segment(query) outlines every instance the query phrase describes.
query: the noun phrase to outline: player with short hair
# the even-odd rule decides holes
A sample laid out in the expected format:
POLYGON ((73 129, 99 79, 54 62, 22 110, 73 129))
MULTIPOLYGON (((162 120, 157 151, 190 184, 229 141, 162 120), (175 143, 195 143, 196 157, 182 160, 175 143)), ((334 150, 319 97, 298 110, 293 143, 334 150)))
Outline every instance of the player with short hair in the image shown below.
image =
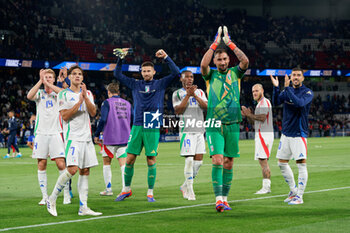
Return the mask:
POLYGON ((116 83, 112 83, 107 86, 108 96, 109 98, 102 103, 101 110, 101 117, 94 135, 94 139, 95 143, 100 143, 99 137, 102 131, 103 133, 103 148, 102 152, 103 160, 103 174, 106 187, 104 191, 100 192, 100 195, 105 196, 109 196, 113 195, 111 182, 112 178, 111 165, 112 158, 116 157, 120 165, 122 181, 122 188, 124 188, 124 172, 126 160, 126 153, 125 153, 130 132, 131 114, 131 104, 126 100, 122 99, 119 95, 119 85, 116 83))
POLYGON ((67 168, 64 173, 59 176, 53 191, 47 201, 47 209, 50 214, 57 217, 56 204, 56 200, 60 192, 64 188, 71 177, 79 170, 78 187, 80 208, 79 209, 78 215, 90 215, 95 216, 102 215, 102 213, 93 211, 87 206, 88 192, 88 180, 90 168, 98 165, 95 148, 92 141, 90 117, 94 117, 96 114, 96 109, 94 102, 93 94, 87 90, 83 80, 84 78, 82 69, 79 66, 75 65, 68 70, 68 75, 71 83, 70 87, 60 92, 58 96, 59 106, 59 111, 63 120, 63 131, 65 142, 65 151, 67 168))
POLYGON ((306 167, 307 151, 308 121, 308 116, 313 96, 313 92, 308 88, 303 85, 304 77, 302 69, 298 68, 292 69, 291 77, 285 74, 284 90, 280 93, 279 86, 279 82, 277 77, 270 76, 273 86, 273 101, 275 106, 283 103, 282 135, 280 141, 277 153, 278 163, 283 176, 290 188, 289 196, 283 201, 289 204, 303 204, 303 196, 306 186, 308 178, 307 165, 306 167), (299 172, 298 181, 298 188, 296 187, 293 173, 288 163, 292 159, 296 160, 299 172), (292 82, 292 86, 290 86, 290 82, 292 82))
POLYGON ((213 119, 217 121, 221 121, 221 127, 209 127, 205 130, 208 143, 210 155, 212 159, 212 179, 214 191, 216 198, 216 211, 221 212, 231 209, 227 201, 227 197, 230 189, 233 176, 233 162, 235 157, 240 157, 238 144, 240 131, 239 124, 242 119, 240 107, 240 81, 249 65, 249 61, 247 57, 231 40, 226 26, 219 27, 214 41, 202 59, 201 64, 201 73, 207 85, 208 103, 207 120, 213 119), (240 62, 237 66, 229 68, 230 58, 225 50, 217 48, 221 41, 221 36, 223 30, 224 34, 223 40, 228 47, 232 50, 240 62), (218 70, 211 69, 209 66, 213 56, 213 60, 218 70))
POLYGON ((22 157, 22 155, 19 150, 17 143, 17 119, 15 118, 15 114, 13 110, 10 110, 8 113, 8 118, 9 116, 8 123, 8 127, 3 130, 3 133, 8 134, 8 140, 7 144, 8 148, 8 154, 4 156, 5 160, 6 158, 10 158, 10 153, 12 145, 15 148, 16 152, 17 153, 15 157, 18 158, 22 157))
MULTIPOLYGON (((55 161, 60 174, 64 172, 66 167, 65 164, 64 143, 61 134, 61 130, 59 126, 59 116, 57 94, 61 89, 53 85, 55 78, 55 74, 53 70, 49 69, 41 69, 39 74, 40 78, 38 82, 31 88, 27 95, 28 99, 36 102, 36 113, 37 119, 35 124, 34 133, 35 138, 34 143, 32 158, 36 158, 38 162, 38 178, 39 184, 42 194, 42 199, 39 203, 39 205, 45 205, 48 197, 47 190, 47 175, 46 171, 47 165, 47 158, 50 158, 55 161), (45 89, 39 89, 43 83, 45 89)), ((64 197, 63 204, 70 204, 71 200, 68 187, 64 191, 64 197)))
POLYGON ((36 115, 34 114, 32 114, 29 121, 29 127, 30 135, 28 137, 27 141, 27 145, 32 151, 33 149, 34 145, 34 141, 35 137, 34 134, 35 125, 36 115))
POLYGON ((200 89, 197 88, 197 85, 193 85, 193 72, 186 70, 181 73, 180 81, 182 82, 182 88, 175 91, 172 97, 173 106, 176 114, 179 115, 180 121, 184 122, 184 126, 179 125, 180 135, 180 155, 185 157, 185 167, 184 169, 185 181, 180 188, 185 199, 191 200, 195 200, 195 196, 193 188, 193 180, 196 176, 202 164, 203 156, 206 153, 204 136, 205 128, 198 128, 189 124, 189 121, 195 120, 195 123, 199 121, 204 122, 203 111, 207 109, 207 99, 204 92, 200 89))
POLYGON ((127 158, 124 177, 125 179, 125 186, 122 191, 118 196, 115 201, 120 201, 132 195, 131 187, 131 183, 134 171, 134 164, 138 155, 140 155, 142 148, 145 147, 145 154, 147 158, 148 170, 148 185, 147 200, 150 202, 154 202, 153 190, 156 178, 156 159, 159 141, 160 133, 159 129, 162 123, 162 117, 164 97, 166 87, 168 87, 175 77, 178 77, 180 73, 178 68, 165 51, 161 49, 156 52, 156 57, 159 58, 164 59, 168 64, 171 74, 159 80, 154 80, 153 78, 156 73, 153 62, 144 62, 141 66, 141 74, 144 80, 137 80, 126 76, 122 74, 122 60, 128 52, 129 49, 123 49, 117 56, 119 57, 116 68, 113 75, 124 85, 131 89, 134 102, 134 115, 133 124, 130 135, 127 148, 127 158))
POLYGON ((248 109, 244 106, 242 106, 242 115, 247 117, 250 122, 254 122, 255 134, 255 160, 259 160, 259 163, 262 169, 263 181, 263 185, 261 189, 254 194, 266 194, 271 192, 271 182, 270 178, 271 174, 268 162, 270 155, 274 139, 273 127, 273 123, 272 106, 270 102, 264 95, 264 90, 262 84, 255 84, 252 88, 253 98, 257 103, 254 114, 248 109))

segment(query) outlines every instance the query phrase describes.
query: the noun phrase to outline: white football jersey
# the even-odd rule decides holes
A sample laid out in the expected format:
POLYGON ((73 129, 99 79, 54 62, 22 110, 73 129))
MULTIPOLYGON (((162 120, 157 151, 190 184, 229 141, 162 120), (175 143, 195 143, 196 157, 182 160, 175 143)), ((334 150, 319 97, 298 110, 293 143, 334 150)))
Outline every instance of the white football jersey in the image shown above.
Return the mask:
MULTIPOLYGON (((67 121, 63 121, 63 133, 65 141, 71 140, 80 141, 91 141, 91 128, 90 117, 84 100, 77 112, 72 118, 67 121)), ((59 99, 59 111, 66 109, 70 109, 79 101, 80 93, 74 93, 71 89, 67 88, 59 93, 58 97, 59 99)), ((89 91, 87 91, 87 96, 92 103, 94 103, 94 99, 92 93, 89 91)))
POLYGON ((34 135, 49 135, 56 134, 62 132, 59 126, 59 113, 58 106, 57 95, 53 90, 49 95, 44 89, 39 89, 36 95, 34 100, 36 104, 36 119, 34 131, 34 135))
POLYGON ((272 106, 270 102, 267 98, 263 97, 258 103, 255 109, 255 115, 266 114, 266 120, 263 122, 255 120, 255 135, 258 136, 259 131, 260 131, 262 135, 268 136, 272 136, 273 137, 273 123, 272 106))
MULTIPOLYGON (((203 109, 201 109, 195 98, 192 95, 188 100, 186 109, 184 113, 178 116, 181 118, 179 120, 184 122, 182 128, 180 123, 179 128, 180 132, 196 132, 203 133, 205 132, 205 128, 204 126, 200 127, 198 127, 197 122, 204 122, 203 109)), ((174 92, 172 98, 173 106, 174 108, 180 104, 187 94, 185 89, 181 88, 174 92)), ((204 101, 207 102, 207 99, 205 94, 201 89, 197 89, 195 92, 196 95, 204 101)))

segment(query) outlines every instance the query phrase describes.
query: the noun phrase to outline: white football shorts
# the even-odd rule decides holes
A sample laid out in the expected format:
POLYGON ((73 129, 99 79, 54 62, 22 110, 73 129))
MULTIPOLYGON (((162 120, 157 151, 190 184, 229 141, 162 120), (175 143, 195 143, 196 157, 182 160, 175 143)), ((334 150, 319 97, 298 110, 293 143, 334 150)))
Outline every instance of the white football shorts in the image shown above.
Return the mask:
POLYGON ((307 138, 301 137, 288 137, 282 134, 277 152, 277 156, 275 156, 279 159, 286 160, 290 160, 292 159, 297 160, 306 159, 307 157, 307 138))
POLYGON ((66 162, 67 166, 78 166, 80 169, 93 167, 98 165, 98 162, 94 145, 92 141, 80 141, 68 140, 66 143, 66 162))
POLYGON ((65 157, 64 144, 63 139, 60 133, 56 133, 58 134, 48 135, 39 135, 41 134, 36 135, 34 141, 32 158, 41 159, 47 159, 50 155, 50 157, 53 161, 56 158, 65 157))
POLYGON ((182 156, 186 156, 198 154, 205 154, 206 152, 204 134, 202 133, 180 133, 180 155, 182 156))

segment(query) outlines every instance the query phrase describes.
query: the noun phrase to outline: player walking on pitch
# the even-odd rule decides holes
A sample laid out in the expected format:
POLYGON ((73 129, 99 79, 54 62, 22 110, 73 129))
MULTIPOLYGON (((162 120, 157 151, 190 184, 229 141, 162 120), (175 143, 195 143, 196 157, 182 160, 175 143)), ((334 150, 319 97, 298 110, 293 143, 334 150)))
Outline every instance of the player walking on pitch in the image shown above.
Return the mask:
POLYGON ((282 173, 282 174, 290 188, 289 196, 283 201, 289 204, 303 204, 303 196, 306 186, 308 178, 307 165, 306 167, 307 151, 308 121, 308 116, 313 95, 313 92, 302 84, 304 78, 302 69, 298 68, 292 69, 291 77, 285 75, 284 89, 280 94, 279 87, 279 82, 277 77, 270 76, 274 87, 273 92, 273 102, 275 106, 283 103, 282 135, 280 141, 276 157, 279 159, 278 164, 282 173), (295 159, 299 170, 298 183, 298 187, 296 187, 293 173, 288 163, 290 159, 295 159), (292 86, 290 86, 290 82, 292 82, 292 86))
POLYGON ((90 118, 96 115, 96 110, 92 93, 86 89, 86 87, 83 81, 83 71, 80 67, 75 65, 69 69, 68 74, 71 83, 70 87, 60 92, 58 97, 59 103, 59 110, 63 120, 63 131, 65 139, 65 149, 67 168, 64 173, 59 176, 53 191, 47 201, 47 209, 50 214, 57 217, 56 204, 57 197, 61 191, 66 185, 70 178, 79 170, 78 189, 80 202, 79 215, 94 215, 92 216, 102 215, 102 213, 93 211, 87 206, 88 192, 88 180, 90 168, 98 165, 95 149, 92 140, 90 118))
POLYGON ((116 157, 120 165, 122 181, 122 186, 124 189, 124 172, 126 160, 126 153, 125 153, 130 132, 131 114, 131 104, 119 96, 119 85, 116 83, 110 83, 107 88, 109 98, 102 103, 101 110, 101 118, 98 124, 94 137, 95 143, 102 143, 103 145, 103 174, 106 187, 104 191, 100 192, 100 195, 105 196, 109 196, 113 195, 111 182, 112 178, 111 165, 112 158, 116 157), (99 139, 100 134, 103 130, 103 143, 99 139))
POLYGON ((207 127, 206 132, 210 155, 212 159, 212 179, 214 191, 216 198, 216 209, 219 213, 225 210, 231 210, 227 201, 227 197, 230 189, 233 176, 233 162, 235 157, 239 157, 239 149, 238 145, 239 137, 239 123, 242 119, 239 98, 240 100, 240 81, 249 65, 249 61, 247 57, 231 40, 226 26, 219 27, 215 39, 210 48, 205 54, 201 62, 201 72, 207 85, 208 103, 207 120, 212 119, 221 121, 221 127, 207 127), (228 68, 230 60, 228 54, 225 50, 217 48, 221 41, 222 29, 224 32, 223 41, 234 53, 240 62, 237 66, 228 68), (217 70, 210 69, 210 62, 214 54, 214 60, 217 70))
POLYGON ((274 139, 273 128, 273 123, 272 106, 269 100, 264 97, 264 90, 262 84, 255 84, 252 88, 253 97, 257 104, 254 115, 250 110, 243 106, 242 107, 242 115, 247 117, 250 122, 254 122, 255 134, 255 160, 259 160, 259 163, 262 169, 263 181, 263 187, 258 191, 254 194, 266 194, 271 192, 270 169, 268 163, 274 139))
MULTIPOLYGON (((59 125, 59 115, 57 95, 62 89, 52 84, 55 82, 55 74, 53 70, 49 69, 42 69, 40 72, 40 79, 31 89, 26 96, 30 100, 35 101, 36 105, 36 118, 34 132, 35 137, 32 157, 38 159, 38 178, 39 184, 42 194, 42 199, 39 203, 39 205, 45 205, 48 197, 47 190, 47 175, 46 171, 47 165, 47 159, 50 158, 55 161, 60 175, 64 172, 66 168, 64 148, 64 143, 61 134, 62 131, 59 125), (39 89, 43 83, 45 89, 39 89)), ((71 199, 68 185, 64 189, 64 197, 63 204, 71 204, 71 199)))
POLYGON ((141 74, 144 80, 136 80, 128 77, 122 74, 122 60, 127 53, 128 49, 120 49, 117 53, 118 59, 116 68, 113 75, 124 85, 132 90, 134 105, 134 115, 133 124, 130 135, 127 148, 127 158, 124 177, 125 179, 125 186, 122 191, 118 196, 115 201, 121 201, 132 195, 131 184, 134 171, 134 164, 138 155, 139 156, 144 145, 145 149, 145 154, 147 158, 148 170, 148 185, 147 200, 150 202, 154 202, 153 190, 156 177, 156 159, 160 134, 159 128, 162 123, 162 115, 165 90, 175 78, 179 76, 179 69, 163 49, 156 51, 156 57, 163 59, 168 63, 171 73, 170 75, 158 80, 154 80, 153 78, 156 72, 153 63, 149 62, 144 62, 141 66, 141 74))
POLYGON ((179 115, 180 119, 184 124, 183 126, 179 125, 180 133, 180 154, 185 157, 185 167, 184 169, 185 181, 180 188, 185 199, 191 200, 195 200, 195 195, 193 189, 193 180, 196 176, 202 164, 203 156, 206 152, 205 147, 204 133, 205 131, 204 127, 199 128, 195 127, 197 122, 204 122, 203 111, 207 109, 207 99, 204 92, 195 85, 193 85, 193 73, 190 71, 183 71, 181 75, 181 80, 183 87, 174 92, 172 98, 173 106, 176 114, 179 115), (194 124, 192 125, 188 124, 194 119, 194 124))

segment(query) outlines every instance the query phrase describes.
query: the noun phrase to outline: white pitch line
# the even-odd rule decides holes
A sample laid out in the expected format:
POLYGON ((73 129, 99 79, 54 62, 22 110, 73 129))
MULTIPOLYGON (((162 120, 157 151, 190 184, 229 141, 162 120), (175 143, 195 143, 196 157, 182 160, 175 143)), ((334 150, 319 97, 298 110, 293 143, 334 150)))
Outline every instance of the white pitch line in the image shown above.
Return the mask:
MULTIPOLYGON (((69 220, 65 221, 48 223, 23 226, 6 228, 0 229, 0 232, 5 231, 15 230, 22 229, 33 228, 45 226, 59 225, 62 224, 80 222, 90 221, 102 219, 115 218, 119 217, 136 215, 143 214, 161 212, 176 210, 204 206, 213 205, 216 203, 205 203, 201 204, 186 206, 182 206, 163 209, 160 209, 144 211, 129 213, 114 215, 106 216, 94 217, 85 219, 69 220)), ((229 201, 229 203, 245 202, 250 201, 266 199, 270 199, 273 198, 287 196, 284 194, 280 194, 282 195, 278 195, 262 197, 246 199, 236 200, 229 201)), ((315 193, 332 191, 337 190, 350 189, 350 185, 346 187, 342 187, 329 189, 318 190, 305 192, 306 193, 315 193)))

